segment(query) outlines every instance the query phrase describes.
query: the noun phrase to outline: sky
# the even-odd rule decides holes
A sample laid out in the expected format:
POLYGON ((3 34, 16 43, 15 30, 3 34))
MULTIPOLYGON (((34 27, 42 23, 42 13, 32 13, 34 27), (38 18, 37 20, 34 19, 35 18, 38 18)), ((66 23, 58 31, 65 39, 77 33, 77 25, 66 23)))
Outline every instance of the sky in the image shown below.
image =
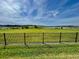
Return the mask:
POLYGON ((79 0, 0 0, 0 25, 46 25, 51 26, 66 25, 75 25, 79 26, 79 0))

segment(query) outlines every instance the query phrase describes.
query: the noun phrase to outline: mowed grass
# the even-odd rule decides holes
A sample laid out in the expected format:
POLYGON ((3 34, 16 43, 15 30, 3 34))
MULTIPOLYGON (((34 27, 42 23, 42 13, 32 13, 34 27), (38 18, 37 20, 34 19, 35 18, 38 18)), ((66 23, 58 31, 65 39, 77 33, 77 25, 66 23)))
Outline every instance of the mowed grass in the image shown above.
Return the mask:
POLYGON ((7 46, 7 48, 6 49, 2 49, 4 48, 0 46, 0 59, 79 59, 79 44, 51 44, 49 45, 30 45, 30 48, 28 48, 24 46, 18 46, 20 47, 16 46, 7 46))

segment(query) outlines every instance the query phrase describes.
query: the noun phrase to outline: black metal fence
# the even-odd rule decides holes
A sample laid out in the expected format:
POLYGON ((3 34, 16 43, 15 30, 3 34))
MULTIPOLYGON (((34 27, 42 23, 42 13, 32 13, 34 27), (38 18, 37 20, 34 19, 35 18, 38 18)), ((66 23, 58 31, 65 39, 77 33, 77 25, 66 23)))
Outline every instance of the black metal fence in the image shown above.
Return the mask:
POLYGON ((34 43, 39 44, 39 43, 43 44, 48 43, 55 43, 68 42, 76 42, 74 43, 79 42, 79 34, 78 36, 79 33, 78 32, 74 33, 65 33, 59 32, 61 33, 0 33, 0 44, 1 44, 5 45, 3 46, 6 47, 6 45, 13 44, 22 44, 26 46, 27 44, 34 43))

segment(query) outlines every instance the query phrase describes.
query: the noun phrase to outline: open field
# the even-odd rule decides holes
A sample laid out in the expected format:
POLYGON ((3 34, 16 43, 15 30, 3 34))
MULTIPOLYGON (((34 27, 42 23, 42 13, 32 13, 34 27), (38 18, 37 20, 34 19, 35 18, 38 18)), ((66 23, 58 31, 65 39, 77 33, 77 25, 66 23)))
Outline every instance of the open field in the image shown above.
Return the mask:
POLYGON ((45 32, 45 33, 58 32, 79 32, 79 29, 2 29, 1 31, 0 29, 0 33, 40 33, 45 32))
POLYGON ((4 48, 0 46, 0 59, 79 59, 79 44, 52 44, 54 45, 48 44, 50 45, 30 45, 30 48, 27 48, 23 46, 18 46, 20 47, 16 46, 9 46, 5 49, 2 49, 4 48))

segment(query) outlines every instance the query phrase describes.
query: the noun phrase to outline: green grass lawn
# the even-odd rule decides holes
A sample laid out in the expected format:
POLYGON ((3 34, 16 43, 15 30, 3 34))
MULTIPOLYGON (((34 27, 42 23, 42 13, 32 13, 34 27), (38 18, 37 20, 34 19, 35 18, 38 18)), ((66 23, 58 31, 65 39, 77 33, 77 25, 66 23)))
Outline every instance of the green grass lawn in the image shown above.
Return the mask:
POLYGON ((30 48, 29 48, 22 46, 17 47, 19 46, 7 46, 7 48, 6 49, 2 49, 4 48, 0 46, 0 59, 79 59, 79 44, 55 44, 51 45, 30 45, 30 48))

